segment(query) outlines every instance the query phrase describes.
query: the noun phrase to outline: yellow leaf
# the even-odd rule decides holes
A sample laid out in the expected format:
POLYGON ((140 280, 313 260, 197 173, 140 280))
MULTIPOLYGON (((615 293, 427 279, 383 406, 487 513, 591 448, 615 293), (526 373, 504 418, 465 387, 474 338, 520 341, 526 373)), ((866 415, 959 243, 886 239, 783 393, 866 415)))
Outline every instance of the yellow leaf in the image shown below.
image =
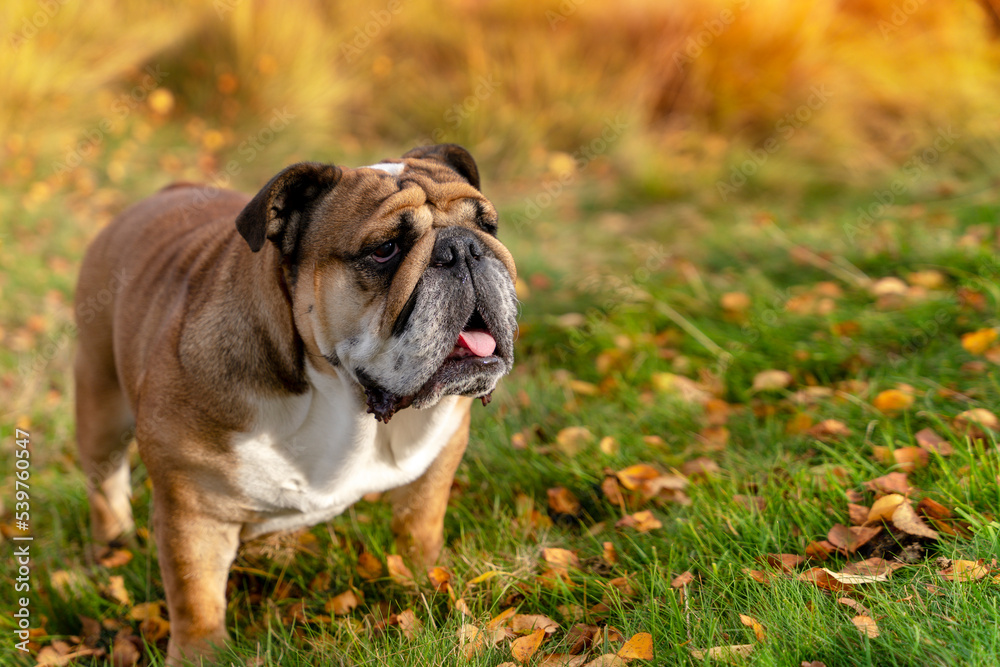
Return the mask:
POLYGON ((571 567, 578 568, 580 563, 576 553, 569 550, 558 548, 545 548, 542 552, 543 557, 556 573, 563 575, 568 575, 568 569, 571 567))
POLYGON ((747 294, 740 292, 727 292, 722 295, 720 299, 720 305, 724 310, 737 313, 741 313, 749 309, 751 305, 751 299, 747 294))
POLYGON ((739 617, 742 624, 747 627, 751 628, 757 640, 762 643, 766 641, 766 635, 765 630, 761 623, 751 616, 740 614, 739 617))
POLYGON ((387 556, 386 560, 387 564, 387 568, 390 576, 396 583, 408 586, 416 586, 413 574, 405 565, 400 555, 393 554, 387 556))
POLYGON ((662 527, 662 523, 648 510, 644 510, 624 517, 616 523, 616 527, 620 527, 633 528, 642 534, 662 527))
POLYGON ((637 633, 632 637, 621 647, 617 653, 618 657, 628 660, 630 659, 653 660, 652 638, 650 633, 637 633))
POLYGON ((884 413, 889 414, 894 414, 906 410, 913 404, 914 400, 913 396, 897 389, 892 389, 881 392, 877 395, 873 402, 874 407, 884 413))
POLYGON ((544 628, 539 628, 530 634, 512 641, 511 648, 512 656, 519 662, 523 663, 530 659, 539 648, 545 636, 546 632, 544 628))
POLYGON ((557 622, 547 616, 535 614, 515 614, 512 620, 512 629, 514 633, 521 634, 534 631, 540 629, 544 630, 546 634, 552 635, 560 626, 557 622))
POLYGON ((648 464, 635 464, 615 473, 622 486, 631 491, 637 490, 646 482, 661 476, 660 472, 648 464))
POLYGON ((586 427, 574 426, 565 428, 559 431, 556 436, 556 446, 559 451, 569 456, 573 456, 579 453, 583 446, 592 441, 594 437, 586 427))
POLYGON ((142 621, 151 618, 163 616, 164 603, 160 601, 136 604, 129 612, 128 617, 132 620, 142 621))
POLYGON ((981 579, 989 573, 990 567, 981 559, 976 561, 964 560, 955 560, 951 561, 950 566, 940 572, 941 576, 950 581, 966 582, 981 579))
POLYGON ((514 607, 509 607, 489 621, 486 627, 486 630, 491 631, 499 628, 506 624, 506 622, 514 616, 516 611, 514 607))
POLYGON ((110 577, 107 586, 103 588, 102 593, 110 599, 121 604, 131 605, 131 598, 124 584, 124 577, 116 575, 110 577))
POLYGON ((495 577, 500 574, 500 572, 491 570, 479 575, 468 582, 466 586, 467 587, 479 584, 489 580, 495 577))
POLYGON ((435 567, 428 571, 428 577, 435 590, 439 592, 444 592, 448 591, 450 587, 451 573, 443 567, 435 567))
POLYGON ((963 348, 972 354, 980 355, 984 354, 997 339, 998 335, 997 331, 992 328, 987 328, 964 334, 961 339, 961 343, 963 348))
POLYGON ((375 556, 368 552, 364 552, 359 555, 357 570, 360 576, 367 581, 371 581, 377 579, 382 576, 383 568, 381 563, 375 556))
POLYGON ((864 635, 870 638, 877 638, 880 634, 880 632, 875 621, 870 617, 866 615, 859 615, 852 618, 852 622, 862 635, 864 635))
POLYGON ((872 524, 882 521, 888 521, 892 519, 893 514, 898 506, 905 501, 905 496, 898 494, 888 494, 875 501, 868 513, 867 523, 872 524))

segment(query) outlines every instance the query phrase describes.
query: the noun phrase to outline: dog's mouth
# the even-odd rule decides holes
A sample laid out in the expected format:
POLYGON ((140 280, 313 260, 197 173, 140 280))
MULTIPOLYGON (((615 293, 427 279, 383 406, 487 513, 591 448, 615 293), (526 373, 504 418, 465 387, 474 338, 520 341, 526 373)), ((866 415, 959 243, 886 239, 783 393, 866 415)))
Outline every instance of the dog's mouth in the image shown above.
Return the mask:
MULTIPOLYGON (((446 356, 439 367, 417 392, 409 396, 400 396, 379 387, 364 374, 359 372, 359 379, 365 390, 367 401, 367 412, 374 415, 376 420, 387 424, 396 412, 426 398, 440 393, 441 389, 458 378, 479 375, 493 374, 505 363, 496 353, 498 344, 478 307, 459 332, 451 352, 446 356)), ((487 391, 479 395, 484 405, 490 401, 491 391, 487 391)))

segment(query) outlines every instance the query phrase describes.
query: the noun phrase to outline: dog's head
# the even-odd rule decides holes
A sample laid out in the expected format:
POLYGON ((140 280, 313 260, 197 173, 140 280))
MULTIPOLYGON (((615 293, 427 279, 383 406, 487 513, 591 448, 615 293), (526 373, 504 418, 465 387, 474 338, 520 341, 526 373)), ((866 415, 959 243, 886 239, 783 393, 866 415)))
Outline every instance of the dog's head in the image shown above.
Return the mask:
POLYGON ((369 411, 386 423, 395 411, 410 406, 427 408, 448 394, 488 398, 499 380, 512 367, 517 305, 514 284, 516 267, 509 252, 496 238, 498 217, 494 206, 481 194, 478 169, 471 155, 458 145, 446 144, 416 148, 397 160, 355 169, 312 163, 292 165, 273 178, 238 215, 236 227, 255 253, 269 240, 280 254, 297 329, 313 362, 348 374, 366 391, 369 411))

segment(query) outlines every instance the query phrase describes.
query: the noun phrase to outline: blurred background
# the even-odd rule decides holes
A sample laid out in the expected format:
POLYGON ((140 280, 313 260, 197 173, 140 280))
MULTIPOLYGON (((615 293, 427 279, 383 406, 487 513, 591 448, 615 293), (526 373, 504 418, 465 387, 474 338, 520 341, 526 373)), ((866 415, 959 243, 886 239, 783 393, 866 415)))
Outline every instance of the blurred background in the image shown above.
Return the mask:
POLYGON ((948 195, 963 182, 980 181, 997 163, 1000 126, 1000 5, 994 0, 943 2, 935 0, 704 0, 696 2, 565 0, 399 0, 348 2, 56 0, 10 0, 0 10, 3 44, 0 49, 2 184, 23 191, 29 203, 65 188, 130 190, 140 172, 144 182, 129 198, 147 193, 147 173, 161 179, 222 179, 251 190, 291 159, 322 159, 349 165, 398 154, 419 143, 446 141, 466 145, 479 160, 488 188, 539 183, 539 178, 573 179, 580 172, 640 199, 692 198, 711 201, 773 193, 794 199, 835 188, 872 188, 891 179, 944 135, 950 144, 932 161, 936 177, 907 190, 948 195))

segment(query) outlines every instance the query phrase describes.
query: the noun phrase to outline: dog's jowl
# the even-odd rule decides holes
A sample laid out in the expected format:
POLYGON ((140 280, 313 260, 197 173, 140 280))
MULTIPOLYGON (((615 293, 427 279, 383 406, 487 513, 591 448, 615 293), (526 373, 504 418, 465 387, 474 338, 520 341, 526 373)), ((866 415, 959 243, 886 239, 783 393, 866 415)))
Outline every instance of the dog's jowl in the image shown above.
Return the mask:
POLYGON ((516 325, 515 267, 509 251, 497 240, 497 211, 481 193, 477 166, 467 151, 453 144, 413 149, 401 159, 355 169, 312 163, 296 164, 278 173, 255 197, 191 184, 171 186, 127 210, 98 235, 85 256, 77 291, 79 342, 76 364, 77 434, 82 464, 88 478, 93 538, 105 542, 125 537, 133 528, 126 446, 132 428, 153 485, 153 527, 171 620, 169 664, 198 659, 225 642, 226 580, 240 541, 267 532, 311 525, 337 515, 366 493, 392 490, 393 527, 400 549, 419 563, 431 563, 439 556, 448 491, 468 439, 471 404, 479 397, 485 404, 500 378, 511 369, 516 325), (121 276, 110 302, 99 309, 80 309, 121 276))

